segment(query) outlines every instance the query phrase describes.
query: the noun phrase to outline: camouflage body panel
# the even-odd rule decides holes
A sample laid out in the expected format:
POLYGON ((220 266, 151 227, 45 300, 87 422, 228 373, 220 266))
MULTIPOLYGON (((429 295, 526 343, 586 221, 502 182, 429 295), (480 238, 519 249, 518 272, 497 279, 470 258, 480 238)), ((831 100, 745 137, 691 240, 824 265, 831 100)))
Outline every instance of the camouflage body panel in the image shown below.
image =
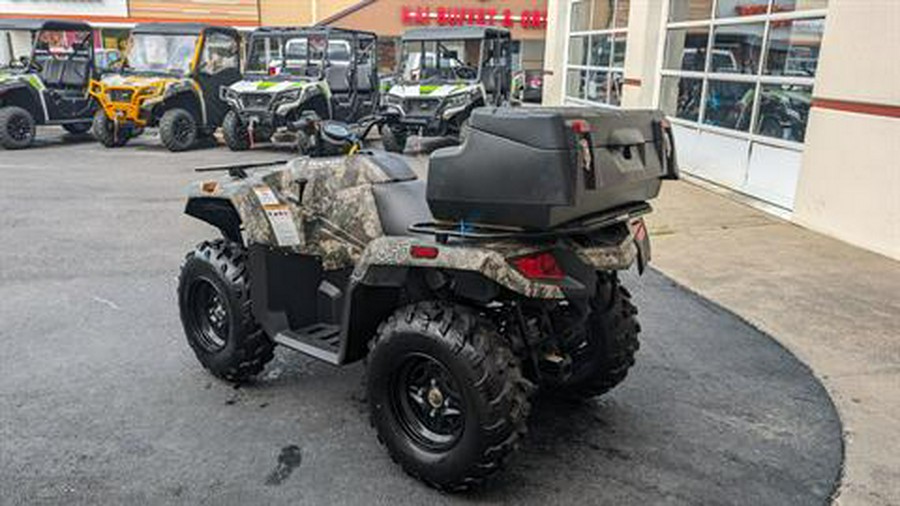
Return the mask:
POLYGON ((326 271, 354 266, 369 242, 384 235, 370 185, 392 181, 381 168, 365 155, 336 158, 300 158, 272 168, 255 170, 245 179, 226 178, 193 184, 189 191, 190 197, 214 197, 228 199, 240 216, 246 243, 281 247, 295 253, 319 256, 326 271), (281 245, 266 210, 278 206, 289 212, 300 239, 298 244, 281 245), (261 201, 257 189, 269 189, 278 203, 266 205, 261 201))
POLYGON ((638 252, 630 232, 619 244, 587 247, 562 239, 553 244, 529 244, 514 240, 436 242, 431 236, 411 237, 384 236, 372 188, 373 184, 389 183, 393 180, 368 155, 360 154, 346 157, 326 158, 299 158, 287 163, 253 170, 245 179, 227 178, 196 183, 189 188, 189 198, 220 198, 230 201, 241 218, 245 244, 265 244, 294 253, 320 257, 325 271, 353 267, 353 281, 360 282, 372 266, 435 268, 476 272, 514 292, 530 298, 563 299, 566 295, 558 284, 529 280, 509 264, 509 259, 554 247, 572 249, 582 261, 598 270, 620 270, 630 268, 638 252), (266 210, 281 209, 289 215, 300 239, 294 244, 282 244, 266 210), (409 248, 414 245, 437 247, 440 253, 434 259, 412 257, 409 248))

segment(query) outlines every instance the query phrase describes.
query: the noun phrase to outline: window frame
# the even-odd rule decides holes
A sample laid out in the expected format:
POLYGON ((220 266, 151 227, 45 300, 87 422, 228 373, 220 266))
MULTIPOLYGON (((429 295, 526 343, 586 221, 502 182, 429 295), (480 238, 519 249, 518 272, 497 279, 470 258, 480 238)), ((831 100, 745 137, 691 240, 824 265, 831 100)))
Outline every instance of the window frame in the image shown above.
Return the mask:
POLYGON ((827 19, 828 8, 772 12, 775 0, 766 0, 767 10, 765 14, 716 18, 719 0, 712 0, 709 17, 705 19, 669 22, 669 13, 672 0, 668 0, 661 22, 662 33, 658 57, 659 62, 656 78, 656 92, 654 98, 654 106, 659 107, 661 103, 662 81, 665 77, 701 79, 700 110, 696 121, 670 116, 669 118, 673 123, 696 130, 710 132, 766 145, 802 151, 805 143, 767 136, 756 133, 759 116, 761 88, 766 85, 789 85, 808 86, 814 91, 816 76, 809 77, 766 75, 769 52, 771 24, 786 21, 827 19), (757 72, 753 74, 745 74, 710 72, 716 28, 720 26, 749 24, 764 22, 760 60, 757 72), (741 82, 754 84, 754 100, 750 123, 746 132, 712 125, 705 123, 709 81, 741 82), (665 56, 667 36, 670 29, 708 28, 709 32, 703 71, 689 71, 678 69, 666 69, 663 60, 665 56))
POLYGON ((566 17, 566 32, 564 53, 565 57, 562 87, 564 101, 575 105, 608 107, 620 109, 624 91, 625 69, 625 59, 627 58, 630 15, 626 21, 626 25, 622 27, 616 27, 619 2, 628 1, 630 6, 630 0, 613 0, 612 9, 613 19, 611 28, 597 29, 592 29, 594 12, 593 3, 598 0, 573 0, 568 2, 568 7, 566 17), (604 102, 587 99, 587 77, 592 73, 606 73, 606 96, 604 102), (591 65, 591 38, 595 36, 604 36, 609 38, 609 57, 607 65, 591 65), (587 23, 587 30, 571 31, 571 19, 574 6, 580 3, 588 3, 590 16, 587 23), (586 64, 569 64, 569 54, 572 37, 586 37, 586 64), (576 97, 568 95, 569 85, 569 74, 572 70, 585 73, 584 97, 576 97), (621 66, 615 66, 615 46, 617 37, 623 37, 625 44, 625 53, 623 57, 621 66), (622 80, 619 86, 618 96, 619 104, 610 103, 613 78, 617 74, 621 75, 622 80))

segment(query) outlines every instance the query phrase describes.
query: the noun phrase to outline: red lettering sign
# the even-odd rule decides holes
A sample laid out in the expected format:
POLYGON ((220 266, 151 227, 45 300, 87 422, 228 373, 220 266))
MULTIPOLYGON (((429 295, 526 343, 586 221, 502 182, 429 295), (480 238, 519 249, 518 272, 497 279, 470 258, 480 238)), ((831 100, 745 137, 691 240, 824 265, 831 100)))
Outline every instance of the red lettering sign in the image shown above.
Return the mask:
POLYGON ((510 29, 517 25, 525 29, 546 29, 547 11, 527 9, 520 12, 518 16, 514 16, 511 9, 506 8, 499 12, 496 8, 440 6, 433 9, 428 6, 401 6, 401 20, 404 25, 429 25, 433 23, 442 26, 492 26, 499 25, 510 29))

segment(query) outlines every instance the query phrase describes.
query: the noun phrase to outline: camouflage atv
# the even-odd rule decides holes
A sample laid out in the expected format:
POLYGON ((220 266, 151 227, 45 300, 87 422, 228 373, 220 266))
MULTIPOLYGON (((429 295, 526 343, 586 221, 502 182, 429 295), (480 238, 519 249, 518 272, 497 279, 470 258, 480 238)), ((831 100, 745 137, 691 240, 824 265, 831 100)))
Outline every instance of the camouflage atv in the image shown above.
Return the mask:
POLYGON ((382 112, 386 120, 386 127, 381 130, 385 149, 395 152, 404 152, 409 135, 432 136, 454 136, 462 143, 466 135, 469 116, 474 108, 489 105, 502 105, 510 101, 512 81, 512 50, 509 31, 497 28, 468 26, 448 28, 424 28, 407 31, 402 38, 402 59, 401 72, 393 86, 383 95, 382 112))
POLYGON ((227 102, 230 109, 223 122, 223 134, 229 148, 236 151, 250 149, 255 142, 267 142, 277 130, 287 130, 297 135, 298 146, 304 154, 314 148, 298 123, 306 115, 314 113, 316 118, 323 120, 333 119, 353 123, 373 114, 378 103, 379 89, 375 61, 376 36, 372 33, 326 27, 304 28, 279 28, 263 27, 250 34, 248 62, 242 80, 222 90, 222 99, 227 102))
POLYGON ((20 149, 29 147, 33 142, 37 125, 59 125, 72 134, 82 134, 89 130, 95 106, 88 94, 88 83, 95 71, 93 47, 94 43, 93 30, 90 25, 81 22, 30 20, 0 20, 0 32, 25 32, 35 38, 30 57, 23 57, 21 66, 16 67, 12 61, 10 67, 0 70, 0 146, 7 149, 20 149))
POLYGON ((120 73, 112 73, 90 83, 90 92, 100 106, 93 120, 93 135, 106 147, 120 147, 142 132, 145 127, 159 127, 160 139, 169 151, 177 152, 193 148, 200 139, 210 139, 227 112, 227 106, 220 98, 220 88, 240 79, 240 44, 238 32, 231 28, 192 23, 145 23, 133 28, 126 62, 122 62, 120 73))
POLYGON ((362 152, 345 157, 301 158, 286 163, 228 167, 229 177, 201 181, 191 188, 185 212, 218 228, 224 238, 204 242, 186 256, 177 286, 180 315, 189 344, 204 367, 225 380, 242 381, 261 372, 278 344, 338 366, 367 358, 367 394, 371 421, 390 454, 408 473, 441 490, 459 490, 475 485, 498 469, 525 433, 530 394, 536 386, 560 396, 591 397, 608 391, 624 379, 638 349, 636 310, 617 273, 637 264, 641 271, 649 260, 649 239, 641 216, 651 210, 646 202, 657 195, 662 179, 678 177, 670 128, 661 113, 566 109, 483 108, 472 114, 472 133, 465 145, 433 152, 426 186, 401 159, 385 152, 362 152), (531 191, 539 179, 543 192, 531 191))

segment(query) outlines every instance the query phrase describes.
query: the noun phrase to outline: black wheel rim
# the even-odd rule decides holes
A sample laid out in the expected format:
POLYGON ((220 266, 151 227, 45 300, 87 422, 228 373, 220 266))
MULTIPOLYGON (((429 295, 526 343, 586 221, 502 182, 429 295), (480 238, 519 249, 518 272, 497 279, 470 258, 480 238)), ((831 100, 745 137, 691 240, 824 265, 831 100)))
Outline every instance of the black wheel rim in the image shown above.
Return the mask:
POLYGON ((27 140, 31 132, 31 126, 26 116, 20 114, 12 115, 7 124, 7 132, 10 137, 17 141, 22 141, 27 140))
POLYGON ((192 123, 190 119, 182 117, 176 120, 173 126, 173 135, 178 142, 182 144, 187 143, 190 139, 192 131, 192 123))
POLYGON ((187 306, 189 310, 192 327, 197 341, 207 352, 218 352, 225 347, 230 328, 230 317, 228 307, 225 303, 225 297, 211 282, 205 279, 198 279, 192 283, 188 292, 187 306))
POLYGON ((417 353, 406 357, 394 374, 391 384, 391 400, 393 409, 403 431, 418 445, 431 451, 444 451, 453 447, 462 436, 465 425, 465 414, 464 401, 456 381, 444 365, 432 357, 417 353))

